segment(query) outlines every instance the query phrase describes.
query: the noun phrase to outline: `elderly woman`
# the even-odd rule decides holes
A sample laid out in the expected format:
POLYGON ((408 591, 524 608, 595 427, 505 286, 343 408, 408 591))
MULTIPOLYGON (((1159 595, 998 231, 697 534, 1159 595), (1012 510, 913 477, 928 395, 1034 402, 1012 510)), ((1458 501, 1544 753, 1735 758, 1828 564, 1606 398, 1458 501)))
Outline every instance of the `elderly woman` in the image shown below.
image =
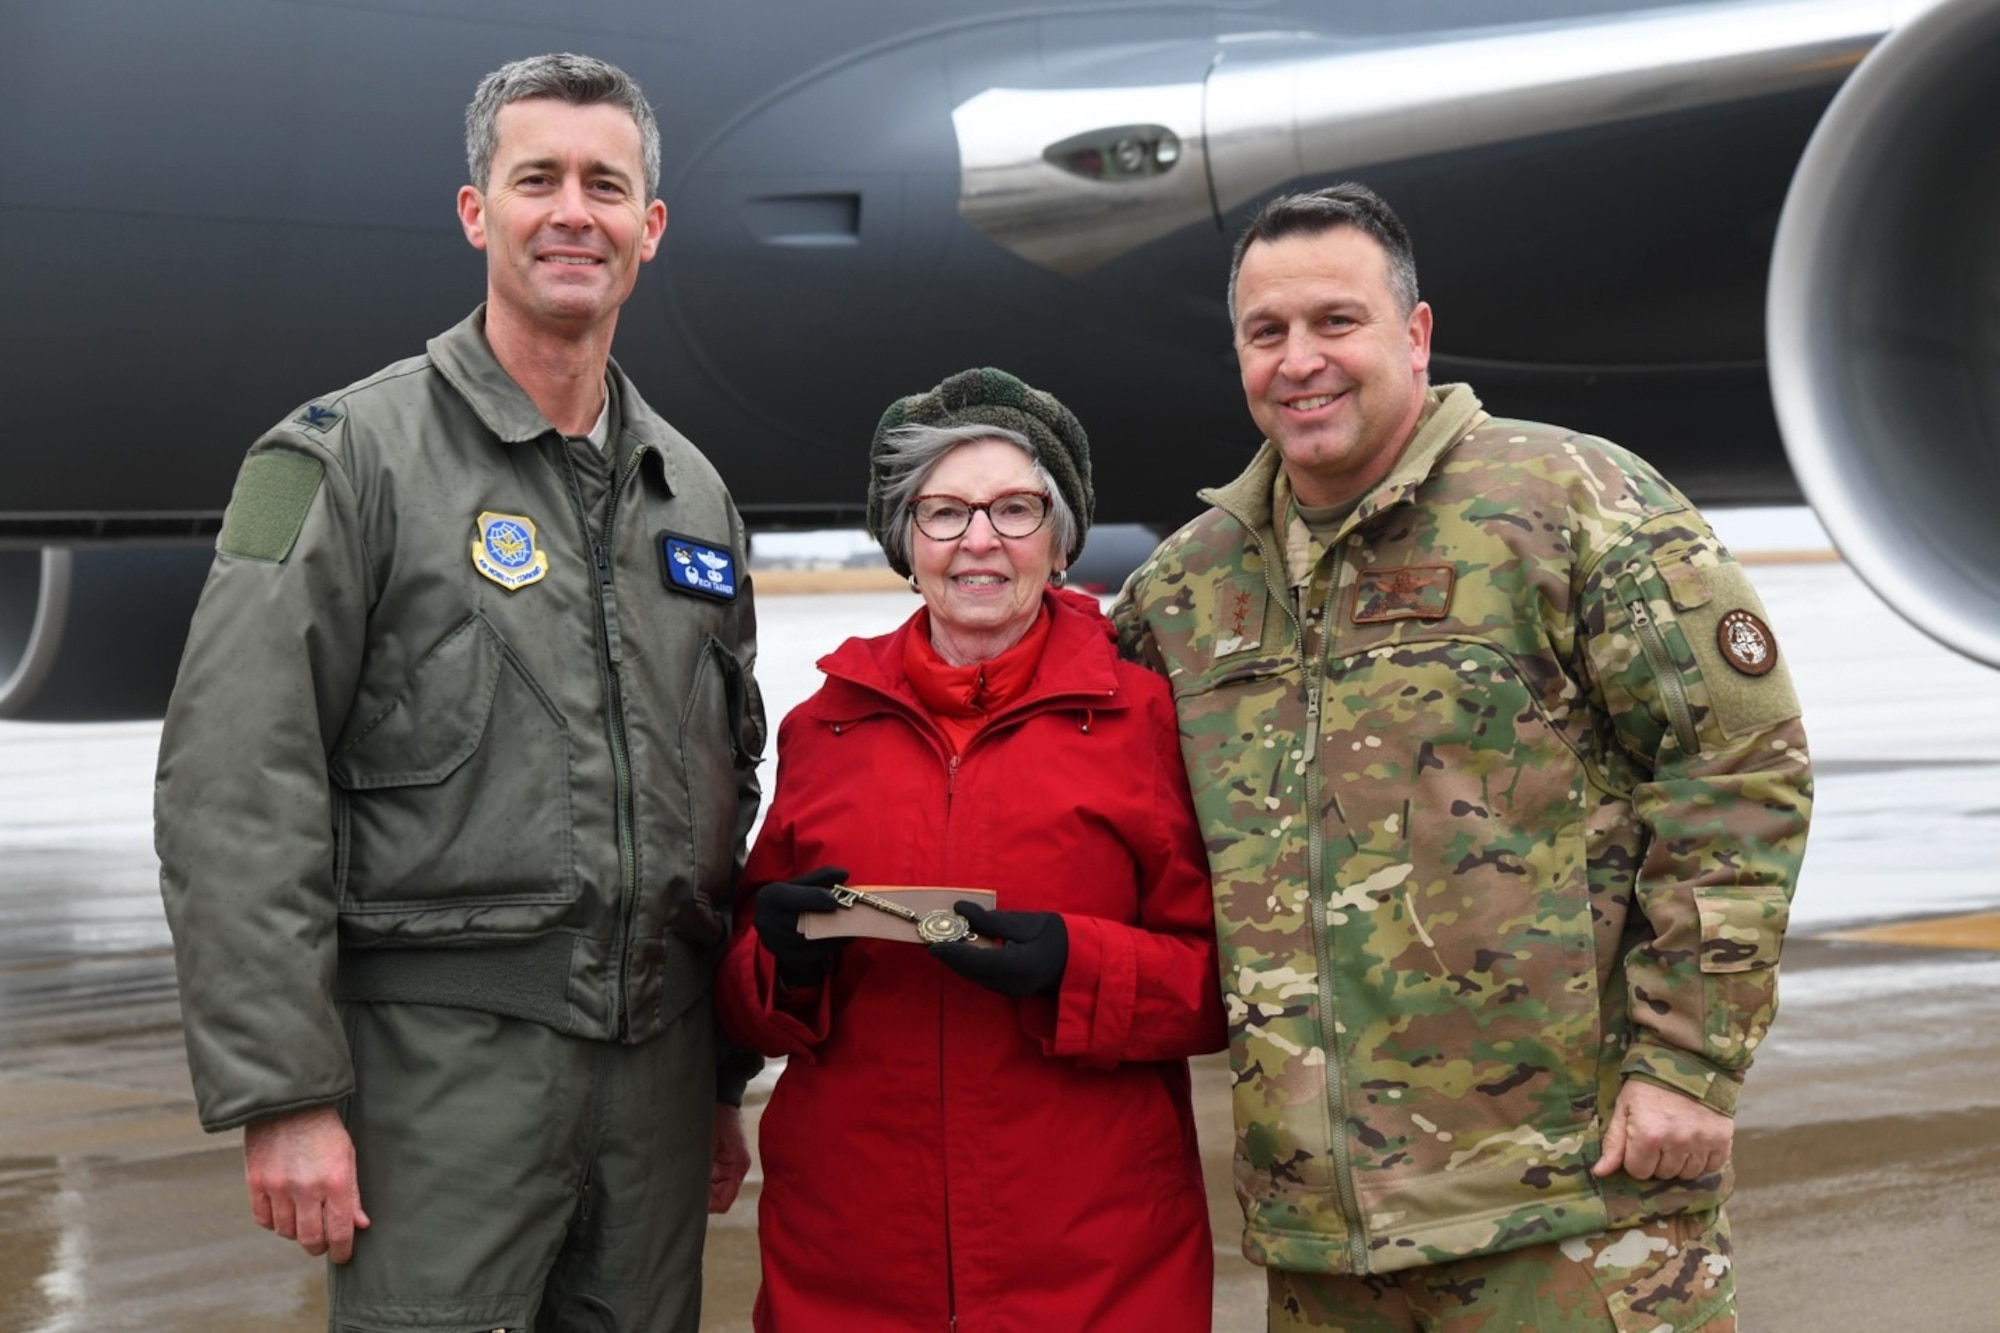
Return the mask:
POLYGON ((895 633, 848 641, 819 663, 828 680, 781 725, 777 791, 746 869, 717 999, 735 1041, 788 1061, 762 1119, 760 1331, 1207 1330, 1213 1254, 1192 1123, 1186 1057, 1224 1042, 1207 876, 1164 680, 1119 660, 1096 600, 1060 589, 1063 570, 1080 550, 1093 503, 1084 430, 1054 398, 991 369, 967 371, 888 409, 870 454, 869 529, 925 604, 895 633), (868 887, 922 886, 994 891, 995 908, 957 904, 978 941, 934 943, 802 934, 802 917, 837 923, 875 910, 835 901, 841 881, 868 887))

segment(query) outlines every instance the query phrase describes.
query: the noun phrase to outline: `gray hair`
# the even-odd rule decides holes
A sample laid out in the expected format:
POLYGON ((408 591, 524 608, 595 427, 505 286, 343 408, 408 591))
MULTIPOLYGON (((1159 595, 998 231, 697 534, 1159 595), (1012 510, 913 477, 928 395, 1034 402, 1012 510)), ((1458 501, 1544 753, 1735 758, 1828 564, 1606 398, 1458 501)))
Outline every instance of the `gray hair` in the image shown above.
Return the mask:
POLYGON ((1228 313, 1233 326, 1236 316, 1236 287, 1244 256, 1251 244, 1260 241, 1267 243, 1294 236, 1313 237, 1343 226, 1353 227, 1377 241, 1387 257, 1387 282, 1401 317, 1408 318, 1420 300, 1412 243, 1404 225, 1384 199, 1360 183, 1345 182, 1310 192, 1281 195, 1265 205, 1237 239, 1232 255, 1227 292, 1228 313))
POLYGON ((1051 512, 1042 530, 1050 535, 1053 552, 1059 555, 1072 549, 1078 536, 1077 519, 1028 437, 1010 429, 975 423, 951 427, 912 424, 894 428, 883 437, 880 457, 898 473, 895 480, 882 493, 890 519, 884 529, 883 544, 893 563, 911 568, 910 535, 914 525, 913 503, 937 465, 959 445, 989 440, 1004 441, 1022 450, 1034 464, 1035 483, 1050 496, 1051 512))
POLYGON ((610 104, 628 111, 640 131, 645 175, 645 203, 657 197, 661 170, 660 134, 654 112, 636 81, 618 67, 593 57, 564 53, 552 53, 509 62, 482 79, 466 112, 466 153, 472 186, 483 191, 487 185, 497 144, 497 116, 501 108, 516 101, 553 98, 575 106, 610 104))

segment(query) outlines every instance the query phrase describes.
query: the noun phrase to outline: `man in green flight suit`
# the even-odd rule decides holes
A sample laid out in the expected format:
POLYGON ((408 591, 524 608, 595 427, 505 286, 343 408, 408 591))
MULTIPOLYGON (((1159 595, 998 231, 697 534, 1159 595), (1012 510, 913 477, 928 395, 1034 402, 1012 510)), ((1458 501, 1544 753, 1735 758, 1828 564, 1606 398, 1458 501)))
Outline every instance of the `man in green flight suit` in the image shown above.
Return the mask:
POLYGON ((763 728, 743 524, 713 467, 647 404, 609 355, 620 309, 663 236, 658 127, 641 90, 621 70, 585 56, 549 55, 511 63, 483 80, 466 115, 470 177, 456 204, 465 237, 487 256, 487 302, 417 356, 306 405, 258 439, 240 470, 162 733, 155 831, 199 1112, 209 1130, 243 1127, 251 1207, 257 1222, 330 1259, 332 1329, 695 1329, 706 1213, 728 1208, 749 1164, 737 1103, 750 1069, 719 1051, 708 994, 722 923, 755 807, 763 728))
POLYGON ((1244 392, 1267 441, 1248 468, 1132 575, 1114 611, 1125 652, 1172 680, 1185 759, 1208 840, 1229 1019, 1245 1254, 1268 1269, 1271 1329, 1733 1330, 1734 1286, 1724 1201, 1738 1088, 1773 1015, 1779 949, 1810 816, 1811 782, 1799 710, 1777 643, 1743 571, 1688 502, 1644 462, 1609 442, 1550 426, 1488 417, 1467 385, 1428 385, 1431 327, 1404 226, 1372 191, 1347 184, 1272 201, 1251 224, 1234 253, 1229 303, 1244 392))

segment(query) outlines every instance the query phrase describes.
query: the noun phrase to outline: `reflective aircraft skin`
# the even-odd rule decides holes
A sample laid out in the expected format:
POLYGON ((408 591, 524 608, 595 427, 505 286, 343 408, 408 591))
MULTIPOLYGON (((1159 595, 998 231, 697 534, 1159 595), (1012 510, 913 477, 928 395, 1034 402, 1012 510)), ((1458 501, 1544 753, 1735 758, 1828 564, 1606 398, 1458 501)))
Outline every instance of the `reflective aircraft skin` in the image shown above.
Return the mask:
POLYGON ((1388 196, 1410 225, 1437 322, 1435 380, 1469 379, 1494 412, 1559 421, 1633 446, 1701 501, 1796 500, 1765 378, 1765 279, 1788 181, 1829 100, 1859 60, 1922 0, 1437 0, 1415 7, 1342 0, 1047 0, 1007 10, 982 3, 594 0, 556 10, 527 0, 405 0, 369 5, 293 0, 12 0, 0 22, 4 347, 0 374, 0 717, 78 718, 157 715, 235 470, 248 443, 279 417, 420 347, 479 299, 483 258, 463 243, 451 203, 463 176, 462 109, 478 77, 508 59, 551 49, 596 53, 632 71, 660 111, 669 231, 622 317, 615 354, 655 405, 716 461, 754 527, 858 523, 864 447, 883 404, 967 365, 1000 364, 1061 395, 1091 429, 1102 521, 1176 525, 1256 444, 1237 391, 1222 291, 1231 240, 1253 210, 1276 191, 1358 176, 1388 196))

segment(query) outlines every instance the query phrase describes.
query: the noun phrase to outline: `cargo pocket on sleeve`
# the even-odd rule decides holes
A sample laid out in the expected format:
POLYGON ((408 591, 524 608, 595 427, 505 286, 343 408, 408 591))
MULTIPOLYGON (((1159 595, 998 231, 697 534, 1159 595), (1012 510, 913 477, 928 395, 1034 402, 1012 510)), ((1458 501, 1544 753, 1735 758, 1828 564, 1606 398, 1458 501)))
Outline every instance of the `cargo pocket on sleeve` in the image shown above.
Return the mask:
POLYGON ((1779 947, 1788 916, 1788 905, 1781 899, 1766 895, 1704 894, 1698 896, 1701 938, 1700 968, 1705 974, 1729 974, 1767 969, 1777 964, 1779 947))
POLYGON ((1727 1068, 1740 1068, 1760 1044, 1775 1014, 1777 996, 1775 971, 1789 911, 1787 900, 1774 893, 1738 893, 1706 893, 1697 895, 1701 942, 1699 962, 1703 992, 1705 1056, 1727 1068))

